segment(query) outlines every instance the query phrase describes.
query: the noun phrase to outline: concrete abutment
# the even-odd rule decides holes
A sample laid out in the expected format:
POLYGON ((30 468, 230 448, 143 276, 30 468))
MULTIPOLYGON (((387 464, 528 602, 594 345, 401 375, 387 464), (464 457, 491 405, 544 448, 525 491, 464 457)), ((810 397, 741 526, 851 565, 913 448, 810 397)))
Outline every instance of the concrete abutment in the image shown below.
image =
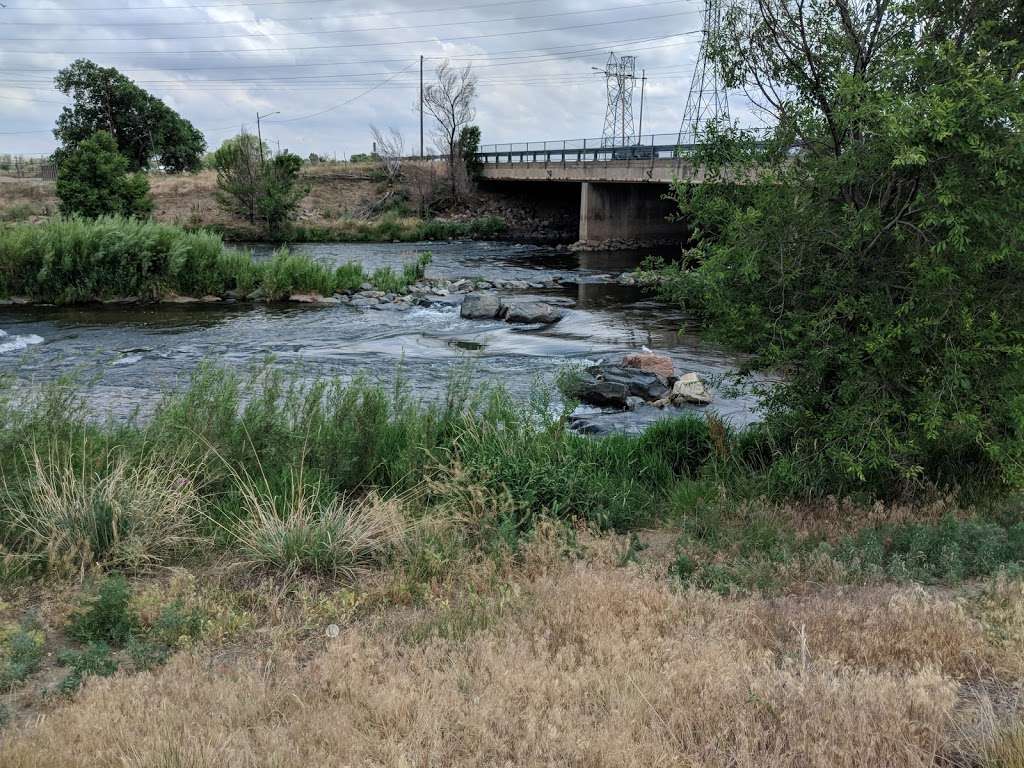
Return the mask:
POLYGON ((686 226, 681 222, 671 220, 678 211, 674 201, 665 198, 670 188, 665 185, 655 184, 601 183, 588 181, 581 183, 579 237, 580 244, 595 245, 615 240, 622 241, 655 242, 676 239, 683 240, 686 236, 686 226))

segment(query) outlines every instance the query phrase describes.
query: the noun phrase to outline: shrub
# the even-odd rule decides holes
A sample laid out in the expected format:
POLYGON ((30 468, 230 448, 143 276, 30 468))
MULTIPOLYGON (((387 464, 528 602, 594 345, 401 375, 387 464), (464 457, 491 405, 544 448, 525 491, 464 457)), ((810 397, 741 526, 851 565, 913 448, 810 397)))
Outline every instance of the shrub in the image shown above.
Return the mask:
POLYGON ((715 56, 737 84, 776 83, 782 119, 770 142, 755 134, 712 124, 694 161, 708 172, 702 185, 678 184, 674 194, 698 241, 685 269, 669 270, 668 294, 702 313, 718 339, 755 353, 751 368, 786 374, 766 392, 766 419, 805 494, 892 496, 929 484, 951 487, 967 482, 980 488, 1013 489, 1024 483, 1024 344, 1024 248, 1024 199, 1018 192, 1024 182, 1024 87, 1018 74, 1024 59, 1009 12, 975 15, 954 3, 891 4, 869 20, 863 7, 848 18, 840 4, 820 3, 809 13, 776 18, 764 3, 739 9, 726 20, 715 56), (856 54, 871 47, 870 61, 856 54))
POLYGON ((301 168, 301 158, 287 151, 275 156, 272 160, 267 162, 263 169, 262 188, 257 205, 258 212, 265 224, 268 236, 273 240, 279 240, 285 235, 287 226, 293 217, 299 202, 308 192, 308 188, 302 187, 298 184, 298 175, 301 168))
POLYGON ((61 212, 66 215, 80 215, 90 217, 109 215, 138 216, 148 214, 152 209, 148 181, 143 174, 128 174, 129 162, 118 150, 115 140, 108 132, 100 131, 77 145, 62 161, 56 186, 61 212))
POLYGON ((272 240, 280 240, 286 234, 298 203, 308 190, 299 185, 298 178, 302 163, 301 158, 287 151, 268 158, 266 146, 260 144, 257 138, 244 133, 226 141, 213 155, 213 163, 217 170, 219 196, 222 206, 234 212, 243 214, 254 224, 258 218, 264 225, 266 233, 272 240))

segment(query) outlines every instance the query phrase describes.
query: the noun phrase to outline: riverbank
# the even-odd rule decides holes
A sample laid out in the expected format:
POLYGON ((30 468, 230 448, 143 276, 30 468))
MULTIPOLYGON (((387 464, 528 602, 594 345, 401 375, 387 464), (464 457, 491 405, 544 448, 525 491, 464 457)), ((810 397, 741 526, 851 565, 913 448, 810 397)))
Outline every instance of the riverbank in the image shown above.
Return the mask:
POLYGON ((498 388, 474 389, 454 380, 445 402, 430 406, 361 381, 321 380, 309 386, 267 368, 248 377, 206 365, 184 392, 169 394, 146 423, 104 425, 89 418, 75 388, 64 381, 35 396, 6 388, 0 395, 0 538, 4 545, 0 648, 1 701, 9 729, 0 741, 3 765, 90 765, 108 759, 239 766, 279 754, 282 766, 341 758, 387 764, 396 757, 458 765, 581 763, 641 766, 664 760, 726 766, 1007 766, 1021 740, 1019 691, 1024 672, 1024 586, 1019 573, 1024 537, 999 503, 971 510, 944 496, 903 505, 797 501, 780 490, 776 456, 756 431, 738 435, 711 420, 686 418, 660 424, 641 437, 582 438, 544 404, 518 405, 498 388), (193 739, 172 739, 187 722, 193 739))
MULTIPOLYGON (((476 189, 466 201, 447 211, 421 214, 422 204, 416 199, 424 185, 417 180, 425 173, 424 169, 412 164, 395 194, 378 178, 375 164, 321 163, 302 167, 301 182, 310 188, 300 205, 288 242, 412 242, 458 238, 489 239, 504 237, 519 241, 554 243, 575 241, 576 220, 556 206, 528 199, 476 189)), ((217 201, 216 174, 210 170, 192 174, 151 174, 149 178, 154 205, 153 220, 193 230, 210 230, 233 242, 259 242, 264 236, 262 228, 224 210, 217 201)), ((58 214, 58 202, 53 181, 0 176, 0 222, 43 222, 58 214)))
POLYGON ((393 294, 402 293, 423 277, 430 254, 425 253, 396 272, 386 266, 368 274, 360 264, 348 263, 333 269, 306 256, 279 249, 269 260, 255 260, 250 252, 227 248, 219 237, 209 232, 190 232, 177 227, 142 220, 107 217, 94 220, 56 218, 37 224, 0 225, 0 300, 10 305, 106 303, 125 304, 144 302, 186 303, 249 300, 324 300, 336 293, 373 289, 393 294))

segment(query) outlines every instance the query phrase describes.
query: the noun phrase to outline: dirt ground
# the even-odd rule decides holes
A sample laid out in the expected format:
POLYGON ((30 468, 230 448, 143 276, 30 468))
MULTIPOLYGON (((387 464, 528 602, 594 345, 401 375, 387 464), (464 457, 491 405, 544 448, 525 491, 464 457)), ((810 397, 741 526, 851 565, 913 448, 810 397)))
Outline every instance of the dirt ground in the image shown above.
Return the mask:
MULTIPOLYGON (((478 185, 463 204, 443 210, 422 205, 424 198, 432 195, 428 190, 444 187, 440 169, 433 164, 408 163, 396 190, 391 190, 376 172, 375 164, 324 163, 303 166, 302 180, 310 189, 300 203, 295 223, 309 227, 330 227, 346 220, 377 218, 389 199, 404 198, 405 213, 415 216, 424 212, 444 218, 499 217, 508 223, 510 236, 515 238, 571 241, 575 239, 578 215, 578 196, 561 190, 539 190, 532 187, 515 190, 478 185)), ((245 219, 227 211, 218 203, 215 171, 203 171, 198 173, 176 175, 152 174, 149 178, 156 220, 187 227, 211 226, 239 236, 257 238, 260 230, 245 219)), ((54 182, 37 179, 21 179, 8 175, 0 175, 0 221, 41 221, 59 212, 54 182)))

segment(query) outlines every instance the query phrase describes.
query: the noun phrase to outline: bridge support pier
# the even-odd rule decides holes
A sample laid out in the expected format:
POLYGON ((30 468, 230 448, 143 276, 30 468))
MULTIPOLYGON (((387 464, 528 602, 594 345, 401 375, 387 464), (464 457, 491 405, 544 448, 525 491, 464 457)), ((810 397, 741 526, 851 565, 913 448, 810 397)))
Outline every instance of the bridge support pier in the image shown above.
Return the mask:
POLYGON ((613 240, 631 240, 649 242, 672 239, 684 239, 686 235, 686 226, 679 222, 669 221, 669 217, 678 210, 673 202, 663 198, 670 189, 667 185, 650 183, 639 184, 582 182, 580 207, 579 238, 581 243, 594 245, 613 240))

